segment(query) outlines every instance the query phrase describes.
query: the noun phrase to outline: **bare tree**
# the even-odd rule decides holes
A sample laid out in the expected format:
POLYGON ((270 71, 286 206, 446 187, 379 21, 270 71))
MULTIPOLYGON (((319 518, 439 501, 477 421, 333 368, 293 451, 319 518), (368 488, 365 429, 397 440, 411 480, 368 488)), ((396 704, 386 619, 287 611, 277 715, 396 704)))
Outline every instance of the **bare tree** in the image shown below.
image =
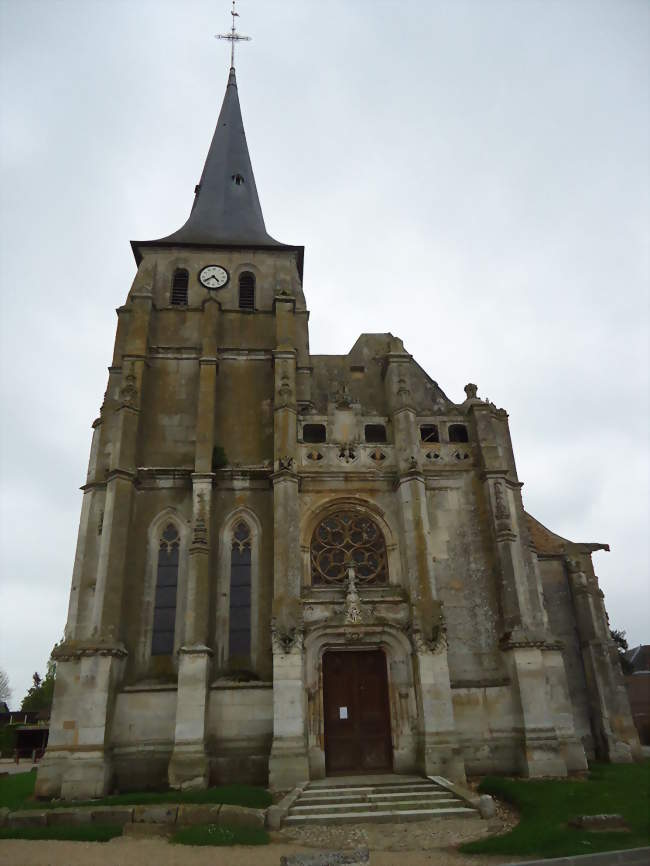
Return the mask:
POLYGON ((10 700, 12 695, 12 691, 10 687, 9 680, 8 676, 4 670, 0 668, 0 702, 5 702, 8 704, 10 700))

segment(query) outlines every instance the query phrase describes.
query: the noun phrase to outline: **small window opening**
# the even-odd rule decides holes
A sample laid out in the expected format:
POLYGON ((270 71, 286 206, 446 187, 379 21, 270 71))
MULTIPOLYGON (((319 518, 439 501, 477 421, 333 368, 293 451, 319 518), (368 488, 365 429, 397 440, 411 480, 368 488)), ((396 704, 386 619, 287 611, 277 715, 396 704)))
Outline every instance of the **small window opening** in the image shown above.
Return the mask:
POLYGON ((237 186, 242 185, 244 182, 244 178, 241 174, 237 173, 232 176, 232 179, 237 186))
POLYGON ((421 441, 424 442, 439 443, 439 433, 437 425, 422 425, 420 428, 421 441))
POLYGON ((255 306, 255 277, 253 273, 249 272, 243 272, 239 277, 239 309, 254 310, 255 306))
POLYGON ((468 442, 469 440, 467 428, 464 424, 453 424, 449 426, 449 442, 468 442))
POLYGON ((303 441, 307 443, 322 443, 326 441, 326 430, 325 425, 319 424, 305 424, 302 429, 303 437, 303 441))
POLYGON ((179 268, 175 270, 172 283, 171 300, 171 305, 187 305, 188 301, 188 288, 189 276, 187 270, 179 268))
POLYGON ((365 427, 365 441, 368 443, 386 443, 387 441, 385 424, 367 424, 365 427))

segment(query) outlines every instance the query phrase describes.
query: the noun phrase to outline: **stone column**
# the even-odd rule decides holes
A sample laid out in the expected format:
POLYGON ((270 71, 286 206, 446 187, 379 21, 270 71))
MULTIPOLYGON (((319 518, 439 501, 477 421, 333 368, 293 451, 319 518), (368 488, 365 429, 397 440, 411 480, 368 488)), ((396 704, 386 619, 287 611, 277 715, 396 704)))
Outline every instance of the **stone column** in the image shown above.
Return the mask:
MULTIPOLYGON (((105 795, 111 786, 112 768, 110 744, 110 724, 115 694, 122 677, 127 652, 122 641, 122 608, 136 466, 136 449, 147 340, 152 303, 151 286, 153 271, 143 268, 136 278, 136 286, 120 321, 128 317, 128 329, 122 324, 123 343, 120 370, 111 369, 111 382, 115 373, 120 374, 119 394, 109 394, 101 417, 109 414, 112 446, 111 462, 107 475, 102 533, 97 562, 90 633, 80 637, 76 628, 69 628, 64 643, 53 653, 58 665, 47 753, 40 766, 36 789, 39 796, 59 794, 65 798, 90 798, 105 795)), ((82 566, 76 563, 75 573, 80 573, 82 566)), ((95 457, 91 449, 91 467, 95 457)), ((82 508, 82 531, 85 512, 82 508)))
POLYGON ((603 594, 599 587, 589 555, 577 554, 566 559, 581 646, 597 751, 600 757, 616 763, 623 763, 641 759, 642 755, 637 731, 633 723, 628 696, 620 666, 617 647, 610 635, 603 594))
POLYGON ((307 708, 304 673, 303 626, 301 592, 300 526, 297 464, 296 351, 290 341, 293 331, 294 299, 280 296, 275 298, 276 348, 274 352, 274 473, 272 477, 274 501, 274 590, 272 632, 274 724, 272 749, 269 761, 269 785, 276 790, 285 790, 309 778, 307 747, 307 708))
POLYGON ((104 486, 97 478, 97 458, 102 429, 101 413, 99 417, 92 424, 93 431, 91 449, 88 470, 83 492, 82 508, 78 533, 67 619, 64 634, 64 640, 75 640, 87 635, 83 634, 84 624, 80 618, 80 604, 83 591, 89 592, 89 587, 82 585, 85 562, 87 555, 91 515, 95 498, 104 486))
MULTIPOLYGON (((506 412, 476 398, 476 385, 468 385, 466 407, 473 426, 481 463, 485 497, 489 505, 500 584, 499 589, 502 628, 501 647, 520 711, 520 723, 514 730, 520 736, 519 769, 525 776, 567 775, 567 766, 555 725, 555 708, 551 698, 544 653, 559 648, 549 631, 542 599, 541 583, 527 543, 528 536, 509 436, 506 412)), ((565 713, 564 724, 568 724, 565 713)))
POLYGON ((443 775, 458 781, 465 780, 464 760, 458 742, 453 709, 442 606, 437 597, 425 480, 422 472, 420 440, 416 412, 411 397, 409 377, 412 360, 399 340, 394 340, 387 362, 385 379, 388 403, 391 413, 398 470, 397 492, 400 505, 403 548, 411 606, 411 634, 413 646, 418 708, 418 762, 423 773, 443 775))
POLYGON ((199 390, 196 429, 195 471, 192 476, 193 494, 193 534, 189 552, 188 577, 183 642, 179 650, 179 659, 174 747, 168 770, 169 786, 180 789, 197 789, 209 786, 210 762, 206 750, 208 706, 212 650, 208 645, 209 613, 211 604, 210 581, 210 536, 213 475, 211 465, 214 442, 217 362, 216 347, 218 304, 210 298, 204 306, 202 344, 202 354, 199 371, 199 390))

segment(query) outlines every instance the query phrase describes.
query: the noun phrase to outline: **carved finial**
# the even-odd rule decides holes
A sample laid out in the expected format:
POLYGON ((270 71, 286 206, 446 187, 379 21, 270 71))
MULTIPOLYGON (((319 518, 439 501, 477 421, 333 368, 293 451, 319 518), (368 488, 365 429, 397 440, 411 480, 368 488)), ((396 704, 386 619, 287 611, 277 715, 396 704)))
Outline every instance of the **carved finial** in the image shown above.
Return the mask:
POLYGON ((477 398, 477 385, 472 383, 468 383, 464 388, 465 393, 468 400, 477 398))

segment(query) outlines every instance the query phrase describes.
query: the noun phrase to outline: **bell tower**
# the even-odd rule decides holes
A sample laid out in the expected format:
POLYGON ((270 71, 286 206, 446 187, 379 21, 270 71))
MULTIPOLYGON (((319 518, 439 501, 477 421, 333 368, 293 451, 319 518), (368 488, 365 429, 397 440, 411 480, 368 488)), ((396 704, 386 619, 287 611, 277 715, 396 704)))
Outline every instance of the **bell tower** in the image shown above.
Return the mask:
MULTIPOLYGON (((118 326, 105 397, 93 428, 93 441, 84 494, 65 639, 56 651, 57 679, 47 754, 39 769, 37 791, 40 796, 99 797, 126 775, 132 752, 124 727, 133 724, 135 694, 143 705, 141 738, 150 760, 139 784, 149 784, 151 761, 158 764, 158 781, 177 787, 204 787, 210 778, 206 742, 210 681, 223 672, 268 681, 272 676, 270 624, 273 590, 272 551, 292 546, 284 520, 273 522, 273 497, 281 501, 283 514, 297 512, 297 484, 291 461, 296 439, 297 368, 308 366, 308 317, 302 287, 303 247, 277 242, 266 230, 243 125, 234 62, 234 44, 244 38, 235 31, 233 11, 231 64, 223 102, 188 219, 180 229, 160 239, 131 242, 138 270, 125 302, 118 310, 118 326), (236 615, 213 578, 218 553, 231 542, 217 537, 225 515, 239 508, 242 514, 269 514, 269 528, 257 533, 250 567, 259 574, 248 598, 249 624, 241 633, 238 653, 223 636, 224 621, 236 615), (168 715, 167 730, 151 735, 145 717, 168 715), (162 693, 169 708, 156 707, 162 693)), ((252 517, 241 531, 255 534, 252 517)))

